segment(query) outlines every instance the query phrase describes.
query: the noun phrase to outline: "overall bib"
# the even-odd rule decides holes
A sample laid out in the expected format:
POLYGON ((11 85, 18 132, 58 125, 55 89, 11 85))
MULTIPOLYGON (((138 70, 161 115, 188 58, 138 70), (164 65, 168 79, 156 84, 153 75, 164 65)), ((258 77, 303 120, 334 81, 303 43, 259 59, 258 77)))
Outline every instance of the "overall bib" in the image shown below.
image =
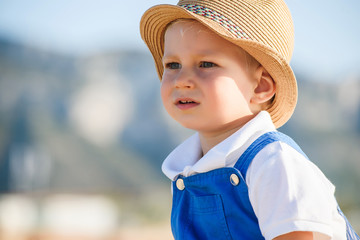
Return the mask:
MULTIPOLYGON (((173 201, 171 217, 171 226, 173 235, 176 240, 183 239, 187 240, 198 239, 212 239, 216 240, 229 239, 236 239, 251 240, 264 239, 260 230, 257 218, 254 212, 249 199, 247 183, 245 182, 247 169, 256 154, 268 144, 277 141, 281 141, 288 144, 305 156, 306 156, 294 141, 290 137, 278 132, 271 132, 263 135, 256 140, 241 156, 233 168, 221 168, 187 177, 179 176, 173 183, 173 201)), ((339 212, 344 218, 347 225, 347 239, 360 239, 354 231, 338 207, 339 212)))

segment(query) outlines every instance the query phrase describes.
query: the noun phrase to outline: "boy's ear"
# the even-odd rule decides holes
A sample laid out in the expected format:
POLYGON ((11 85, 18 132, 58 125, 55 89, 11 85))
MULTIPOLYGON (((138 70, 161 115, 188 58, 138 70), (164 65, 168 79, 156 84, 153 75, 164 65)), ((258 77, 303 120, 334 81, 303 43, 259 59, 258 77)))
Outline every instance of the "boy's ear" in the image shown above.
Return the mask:
POLYGON ((276 90, 276 85, 274 81, 270 75, 264 67, 260 65, 255 71, 255 79, 257 83, 255 87, 253 96, 251 99, 251 103, 255 104, 259 104, 261 105, 267 102, 272 99, 275 94, 276 90))

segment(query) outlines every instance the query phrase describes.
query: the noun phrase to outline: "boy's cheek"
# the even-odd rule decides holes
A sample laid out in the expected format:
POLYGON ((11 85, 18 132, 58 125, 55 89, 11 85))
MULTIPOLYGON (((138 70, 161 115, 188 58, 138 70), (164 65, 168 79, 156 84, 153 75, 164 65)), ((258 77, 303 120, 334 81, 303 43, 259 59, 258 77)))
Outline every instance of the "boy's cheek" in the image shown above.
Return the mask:
POLYGON ((165 84, 162 83, 160 87, 160 94, 162 102, 165 108, 166 108, 169 103, 170 99, 171 99, 170 96, 169 91, 165 84))

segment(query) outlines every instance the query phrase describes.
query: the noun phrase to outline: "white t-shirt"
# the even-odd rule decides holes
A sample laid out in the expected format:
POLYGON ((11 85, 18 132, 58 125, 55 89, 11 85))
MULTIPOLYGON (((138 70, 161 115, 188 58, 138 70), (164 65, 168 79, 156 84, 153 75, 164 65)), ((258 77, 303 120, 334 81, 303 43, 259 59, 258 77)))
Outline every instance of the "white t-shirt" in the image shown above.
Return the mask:
MULTIPOLYGON (((268 145, 256 155, 249 167, 246 176, 246 181, 249 191, 249 198, 260 225, 260 230, 266 239, 272 239, 280 235, 295 231, 309 231, 314 232, 314 239, 331 239, 338 240, 346 239, 346 223, 337 210, 337 203, 334 196, 335 188, 318 167, 297 151, 285 143, 275 142, 268 145)), ((193 135, 173 150, 163 163, 162 170, 169 179, 174 180, 180 174, 186 177, 194 174, 207 172, 211 170, 226 167, 233 167, 244 151, 259 137, 267 132, 276 131, 269 114, 263 111, 232 135, 214 147, 203 157, 198 134, 193 135)))

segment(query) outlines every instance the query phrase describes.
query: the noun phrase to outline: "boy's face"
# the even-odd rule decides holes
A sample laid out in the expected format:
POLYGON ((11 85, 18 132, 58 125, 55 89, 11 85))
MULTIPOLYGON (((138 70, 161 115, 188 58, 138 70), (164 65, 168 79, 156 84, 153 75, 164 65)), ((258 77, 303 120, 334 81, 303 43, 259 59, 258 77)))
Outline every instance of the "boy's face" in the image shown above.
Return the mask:
POLYGON ((215 136, 241 127, 255 115, 255 109, 250 102, 257 84, 252 76, 255 71, 248 68, 245 54, 242 49, 218 36, 196 21, 181 21, 173 24, 166 30, 163 62, 164 68, 161 85, 161 97, 166 110, 173 118, 185 127, 192 129, 209 136, 215 136))

